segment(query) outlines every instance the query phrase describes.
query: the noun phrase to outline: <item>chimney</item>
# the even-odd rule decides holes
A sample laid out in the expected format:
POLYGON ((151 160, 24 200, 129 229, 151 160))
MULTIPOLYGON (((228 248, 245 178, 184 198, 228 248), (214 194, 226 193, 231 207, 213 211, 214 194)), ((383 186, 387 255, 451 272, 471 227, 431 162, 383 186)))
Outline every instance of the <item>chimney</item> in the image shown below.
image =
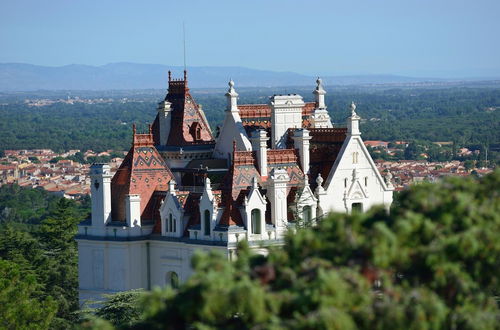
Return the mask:
POLYGON ((311 137, 307 129, 298 129, 294 131, 293 139, 294 141, 294 149, 298 149, 300 157, 301 166, 303 171, 306 176, 309 172, 310 158, 310 153, 309 149, 311 137))
POLYGON ((261 176, 268 176, 267 161, 267 142, 269 139, 265 130, 261 129, 253 132, 251 140, 252 144, 252 148, 255 152, 256 150, 257 160, 261 176))
POLYGON ((140 205, 141 199, 140 195, 134 194, 127 194, 125 200, 126 221, 128 227, 141 227, 141 209, 140 205))
POLYGON ((171 125, 171 103, 167 101, 163 101, 159 103, 158 110, 159 127, 160 145, 166 145, 170 133, 171 125))
POLYGON ((92 208, 91 221, 93 226, 105 226, 111 219, 111 180, 112 176, 110 172, 110 166, 107 164, 94 164, 90 167, 91 187, 91 198, 92 208))

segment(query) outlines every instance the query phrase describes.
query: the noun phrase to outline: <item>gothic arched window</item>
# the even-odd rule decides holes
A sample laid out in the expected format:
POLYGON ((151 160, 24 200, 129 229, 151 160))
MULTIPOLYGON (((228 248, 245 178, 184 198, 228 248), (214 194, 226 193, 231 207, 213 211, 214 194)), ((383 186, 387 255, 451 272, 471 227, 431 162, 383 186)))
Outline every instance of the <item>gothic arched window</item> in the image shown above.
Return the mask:
POLYGON ((204 233, 207 237, 208 236, 210 235, 211 225, 210 216, 210 212, 209 210, 205 210, 204 215, 204 233))
POLYGON ((259 209, 253 209, 251 212, 251 230, 252 234, 261 234, 261 213, 259 209))

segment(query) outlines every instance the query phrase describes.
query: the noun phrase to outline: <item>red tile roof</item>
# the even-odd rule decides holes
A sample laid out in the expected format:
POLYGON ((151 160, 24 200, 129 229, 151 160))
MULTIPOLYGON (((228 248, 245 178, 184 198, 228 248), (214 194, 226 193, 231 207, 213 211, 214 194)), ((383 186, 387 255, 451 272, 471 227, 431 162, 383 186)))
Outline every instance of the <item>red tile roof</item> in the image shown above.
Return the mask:
POLYGON ((112 201, 112 220, 125 221, 125 212, 124 205, 125 195, 130 194, 139 194, 141 197, 141 214, 142 216, 155 190, 162 189, 173 177, 172 173, 161 156, 153 145, 153 137, 151 131, 146 134, 137 134, 134 126, 133 144, 125 158, 112 179, 111 185, 112 201))
MULTIPOLYGON (((185 71, 184 80, 173 80, 169 77, 169 88, 165 100, 171 103, 171 127, 167 143, 170 146, 182 146, 202 144, 211 144, 215 142, 208 123, 202 114, 199 107, 190 93, 187 84, 187 75, 185 71)), ((159 146, 159 113, 153 123, 153 132, 155 144, 159 146)))

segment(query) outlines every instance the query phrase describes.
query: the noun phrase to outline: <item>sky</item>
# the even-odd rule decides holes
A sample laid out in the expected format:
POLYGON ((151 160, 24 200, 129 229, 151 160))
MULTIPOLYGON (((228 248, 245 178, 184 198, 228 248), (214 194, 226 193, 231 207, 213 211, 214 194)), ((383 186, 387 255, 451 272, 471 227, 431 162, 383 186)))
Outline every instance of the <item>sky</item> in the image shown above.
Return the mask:
POLYGON ((181 0, 144 0, 140 1, 120 0, 0 0, 0 63, 13 62, 52 66, 75 64, 100 65, 116 62, 127 62, 176 65, 183 65, 183 23, 186 31, 186 60, 188 66, 236 66, 275 71, 288 71, 313 75, 393 74, 420 77, 500 77, 500 0, 347 0, 343 1, 295 0, 181 0))

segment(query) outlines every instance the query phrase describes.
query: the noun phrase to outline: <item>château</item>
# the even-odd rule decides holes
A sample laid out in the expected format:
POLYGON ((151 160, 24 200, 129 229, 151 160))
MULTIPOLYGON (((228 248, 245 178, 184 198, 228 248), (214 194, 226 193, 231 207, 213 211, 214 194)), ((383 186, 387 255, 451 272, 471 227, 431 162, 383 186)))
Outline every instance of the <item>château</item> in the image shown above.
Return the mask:
POLYGON ((375 205, 381 205, 388 209, 392 202, 393 189, 389 174, 385 179, 381 176, 362 141, 356 105, 351 103, 351 114, 343 127, 333 125, 325 105, 325 90, 319 77, 313 90, 314 102, 306 102, 297 94, 273 95, 267 104, 239 104, 234 82, 229 82, 224 122, 216 137, 212 132, 201 106, 196 103, 189 90, 186 70, 182 79, 172 79, 170 71, 168 77, 168 91, 164 100, 159 103, 155 120, 146 132, 137 132, 134 125, 131 147, 119 169, 113 175, 108 164, 92 164, 91 169, 91 189, 92 209, 91 218, 78 225, 79 282, 80 301, 99 299, 102 294, 139 288, 149 289, 155 286, 177 285, 191 275, 190 259, 196 250, 217 250, 233 260, 238 242, 244 240, 259 253, 266 254, 266 247, 283 244, 284 234, 300 224, 313 224, 330 212, 364 211, 375 205))

